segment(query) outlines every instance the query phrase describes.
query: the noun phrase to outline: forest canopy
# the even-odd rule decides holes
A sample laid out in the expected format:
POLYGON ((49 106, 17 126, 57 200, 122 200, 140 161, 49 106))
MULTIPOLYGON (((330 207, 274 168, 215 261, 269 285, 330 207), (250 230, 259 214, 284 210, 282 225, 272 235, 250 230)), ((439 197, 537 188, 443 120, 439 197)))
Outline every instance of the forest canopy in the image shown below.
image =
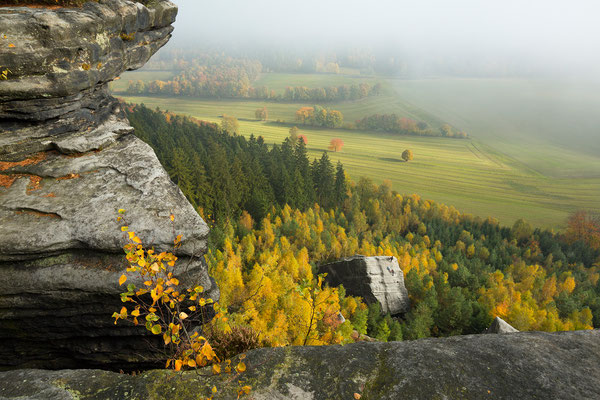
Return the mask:
POLYGON ((138 136, 151 144, 172 178, 212 226, 210 248, 207 259, 211 273, 220 285, 223 305, 230 309, 235 323, 253 328, 271 345, 298 344, 304 336, 301 323, 307 311, 303 302, 294 300, 290 289, 315 280, 317 265, 353 254, 396 256, 402 269, 411 302, 411 309, 400 319, 382 315, 376 306, 368 306, 359 299, 346 296, 343 288, 326 288, 333 308, 322 309, 323 320, 311 337, 312 344, 341 343, 354 339, 352 335, 365 333, 380 340, 397 340, 482 332, 496 315, 520 330, 555 331, 600 328, 600 248, 597 244, 598 221, 586 214, 574 214, 565 234, 533 228, 524 220, 517 221, 513 227, 504 227, 492 218, 484 219, 461 213, 455 208, 424 199, 417 195, 402 195, 392 190, 389 182, 377 185, 365 178, 353 181, 347 177, 341 164, 334 168, 326 153, 312 162, 307 159, 304 141, 287 139, 280 145, 268 146, 261 137, 246 138, 221 131, 216 125, 139 106, 128 106, 127 112, 138 136), (338 309, 347 321, 338 325, 330 316, 338 309))

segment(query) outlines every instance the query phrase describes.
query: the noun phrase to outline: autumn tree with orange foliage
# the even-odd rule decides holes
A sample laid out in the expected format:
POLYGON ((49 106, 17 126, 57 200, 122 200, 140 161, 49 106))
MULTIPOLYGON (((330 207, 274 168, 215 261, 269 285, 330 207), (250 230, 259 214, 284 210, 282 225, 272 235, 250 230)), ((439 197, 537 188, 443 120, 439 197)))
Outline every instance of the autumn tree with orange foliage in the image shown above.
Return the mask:
POLYGON ((313 107, 302 107, 296 111, 295 116, 296 120, 301 123, 305 124, 310 121, 311 118, 313 117, 314 109, 313 107))
POLYGON ((331 140, 328 149, 335 152, 341 151, 342 147, 343 147, 344 143, 341 138, 334 138, 332 139, 331 140))

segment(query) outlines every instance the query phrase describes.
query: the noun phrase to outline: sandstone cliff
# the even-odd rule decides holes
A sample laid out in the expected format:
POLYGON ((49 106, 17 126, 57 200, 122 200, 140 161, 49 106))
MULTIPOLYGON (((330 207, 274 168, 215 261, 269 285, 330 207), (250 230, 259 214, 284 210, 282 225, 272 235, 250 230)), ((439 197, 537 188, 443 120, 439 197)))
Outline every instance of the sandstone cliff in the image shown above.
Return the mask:
MULTIPOLYGON (((250 397, 256 400, 351 400, 356 392, 362 395, 361 400, 434 399, 600 399, 600 330, 556 333, 526 332, 507 335, 476 335, 386 343, 359 343, 343 346, 271 348, 250 351, 246 360, 248 372, 240 378, 253 387, 250 397)), ((150 371, 134 376, 95 370, 61 371, 22 370, 0 373, 0 399, 129 399, 150 400, 159 399, 186 400, 208 395, 213 384, 220 389, 214 399, 236 399, 235 389, 238 380, 188 372, 181 375, 166 371, 150 371)))
POLYGON ((139 68, 170 38, 177 10, 175 5, 165 0, 153 0, 148 6, 124 0, 99 0, 75 9, 0 8, 0 27, 6 38, 0 49, 0 69, 9 68, 8 80, 0 80, 0 307, 0 368, 21 366, 51 368, 97 366, 113 368, 125 368, 151 362, 145 330, 111 323, 111 313, 120 308, 118 278, 123 271, 123 245, 126 241, 115 220, 117 209, 126 209, 131 228, 147 243, 159 249, 170 249, 174 232, 183 235, 183 244, 177 253, 184 278, 203 285, 214 299, 219 291, 209 277, 200 256, 205 252, 208 227, 169 178, 150 147, 135 137, 118 103, 108 92, 108 83, 124 71, 139 68), (169 217, 176 216, 172 227, 169 217))

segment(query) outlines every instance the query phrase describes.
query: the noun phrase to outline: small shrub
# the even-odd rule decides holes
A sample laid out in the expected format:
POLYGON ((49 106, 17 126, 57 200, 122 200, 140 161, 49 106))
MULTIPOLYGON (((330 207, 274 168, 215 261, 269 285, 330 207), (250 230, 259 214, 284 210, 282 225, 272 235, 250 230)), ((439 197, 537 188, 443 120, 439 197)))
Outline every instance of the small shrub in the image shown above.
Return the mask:
POLYGON ((212 327, 208 329, 204 332, 207 339, 211 344, 214 351, 219 359, 229 359, 237 355, 257 348, 264 347, 264 343, 259 338, 259 334, 250 327, 238 326, 232 326, 230 332, 218 332, 212 327))

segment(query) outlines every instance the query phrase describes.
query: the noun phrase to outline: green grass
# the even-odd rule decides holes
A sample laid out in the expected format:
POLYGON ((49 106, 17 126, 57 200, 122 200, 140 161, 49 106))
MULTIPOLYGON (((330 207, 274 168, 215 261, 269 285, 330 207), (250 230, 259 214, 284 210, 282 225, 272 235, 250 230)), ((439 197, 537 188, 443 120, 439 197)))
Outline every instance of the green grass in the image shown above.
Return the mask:
MULTIPOLYGON (((121 94, 116 94, 137 103, 143 103, 172 111, 185 112, 190 115, 200 109, 203 117, 218 117, 224 114, 233 115, 241 119, 254 119, 256 109, 266 107, 269 113, 269 120, 280 120, 294 123, 296 110, 303 106, 310 106, 314 103, 293 103, 238 99, 219 100, 213 99, 198 99, 182 97, 175 98, 169 97, 129 96, 121 94)), ((369 114, 382 113, 391 113, 395 112, 400 115, 426 121, 433 126, 440 126, 440 121, 433 116, 418 108, 397 98, 390 96, 376 96, 354 101, 343 102, 334 104, 322 104, 326 107, 333 108, 341 111, 345 122, 353 122, 369 114)))
MULTIPOLYGON (((486 105, 483 95, 466 85, 462 96, 477 98, 481 104, 472 104, 475 100, 445 98, 446 102, 438 98, 437 87, 460 96, 460 83, 451 81, 399 81, 392 82, 399 93, 331 105, 343 112, 347 122, 369 114, 394 112, 428 122, 434 127, 446 120, 471 134, 472 140, 412 137, 369 132, 304 128, 300 126, 301 132, 308 137, 309 155, 318 158, 333 137, 343 138, 345 145, 341 153, 329 153, 334 161, 341 160, 353 180, 365 175, 378 183, 390 178, 394 189, 402 193, 415 193, 475 215, 497 217, 503 224, 512 224, 517 218, 524 218, 537 226, 560 229, 570 213, 579 208, 600 212, 600 157, 557 140, 550 140, 534 122, 540 117, 547 126, 556 118, 547 112, 530 114, 528 125, 524 122, 536 98, 514 99, 521 83, 514 83, 512 96, 495 81, 478 83, 487 87, 477 89, 497 94, 486 105), (416 159, 407 163, 401 161, 401 152, 407 148, 413 150, 416 159), (498 105, 490 111, 494 101, 501 102, 505 108, 515 112, 507 121, 506 110, 498 105), (520 101, 524 111, 516 110, 520 101), (498 95, 503 90, 507 92, 502 97, 498 95), (509 105, 512 100, 518 105, 509 105)), ((126 97, 127 101, 143 103, 152 108, 156 107, 214 122, 224 113, 233 115, 240 119, 241 135, 262 135, 268 143, 280 143, 288 134, 289 127, 254 120, 254 111, 264 106, 268 108, 271 120, 293 120, 294 111, 303 104, 250 101, 218 101, 178 98, 126 97)), ((283 81, 282 75, 269 78, 283 81)), ((543 98, 536 107, 543 107, 543 98)))
POLYGON ((600 178, 600 87, 600 83, 560 80, 484 79, 430 79, 426 80, 395 80, 393 84, 401 98, 464 130, 496 151, 501 152, 544 175, 560 178, 600 178))
POLYGON ((351 85, 363 83, 374 84, 383 80, 373 76, 365 76, 350 72, 347 74, 298 74, 272 73, 265 73, 260 76, 258 80, 253 83, 254 87, 265 86, 281 94, 287 86, 295 87, 296 86, 304 86, 310 88, 314 88, 332 86, 351 85))

